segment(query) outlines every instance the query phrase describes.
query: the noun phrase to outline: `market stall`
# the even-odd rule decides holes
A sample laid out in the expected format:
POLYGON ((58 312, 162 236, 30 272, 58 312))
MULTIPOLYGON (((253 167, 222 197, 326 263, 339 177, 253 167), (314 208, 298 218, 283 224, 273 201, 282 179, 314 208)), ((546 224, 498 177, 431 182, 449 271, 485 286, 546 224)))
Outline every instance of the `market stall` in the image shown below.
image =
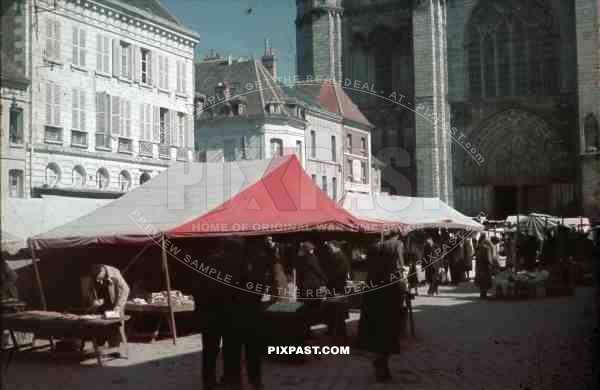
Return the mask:
POLYGON ((202 248, 193 239, 227 236, 282 234, 316 232, 336 234, 369 231, 353 216, 341 208, 315 185, 304 171, 295 155, 273 159, 219 163, 198 163, 174 165, 150 181, 108 204, 72 222, 32 238, 30 244, 34 257, 42 260, 33 262, 33 268, 42 296, 42 307, 47 308, 41 275, 48 279, 54 263, 69 260, 74 265, 81 261, 102 263, 110 259, 112 265, 123 270, 124 274, 138 262, 159 261, 162 266, 170 326, 176 343, 175 308, 173 302, 168 259, 180 261, 173 262, 184 269, 189 266, 179 259, 173 248, 197 251, 202 248), (46 267, 46 272, 39 272, 39 267, 46 267))
POLYGON ((9 363, 15 353, 23 351, 14 335, 14 332, 26 332, 35 334, 36 338, 42 339, 65 338, 72 338, 92 341, 95 355, 99 365, 102 365, 102 355, 96 340, 100 338, 109 338, 117 335, 121 337, 127 348, 127 341, 123 327, 124 323, 128 320, 128 316, 117 318, 104 318, 99 315, 82 315, 45 311, 22 311, 24 312, 2 314, 2 330, 8 330, 11 334, 13 345, 10 351, 9 363))

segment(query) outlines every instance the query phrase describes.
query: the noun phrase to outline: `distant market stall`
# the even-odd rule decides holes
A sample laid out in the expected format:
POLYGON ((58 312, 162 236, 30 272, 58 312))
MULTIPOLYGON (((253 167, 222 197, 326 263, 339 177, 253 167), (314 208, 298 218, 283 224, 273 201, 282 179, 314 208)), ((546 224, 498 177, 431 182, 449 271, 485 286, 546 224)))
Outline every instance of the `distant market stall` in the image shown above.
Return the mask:
POLYGON ((433 228, 462 229, 472 231, 484 231, 484 226, 454 209, 438 198, 396 196, 383 193, 364 194, 358 193, 347 193, 342 202, 344 208, 357 218, 362 220, 381 223, 387 230, 396 230, 406 233, 415 230, 433 228))
MULTIPOLYGON (((269 160, 240 161, 221 163, 196 163, 175 165, 143 185, 91 213, 50 231, 33 237, 30 241, 33 257, 43 259, 32 263, 39 286, 43 309, 47 306, 39 267, 46 266, 45 276, 54 270, 53 264, 68 260, 72 267, 64 266, 65 272, 71 272, 85 264, 109 262, 126 272, 142 257, 146 262, 151 258, 161 261, 174 343, 176 339, 176 332, 169 271, 167 248, 175 242, 178 247, 193 253, 201 248, 192 238, 206 238, 233 235, 238 236, 284 234, 315 231, 354 233, 361 231, 373 232, 368 225, 340 207, 316 186, 304 171, 295 155, 269 160)), ((48 282, 58 294, 57 282, 48 282)), ((146 273, 144 277, 153 275, 146 273)))

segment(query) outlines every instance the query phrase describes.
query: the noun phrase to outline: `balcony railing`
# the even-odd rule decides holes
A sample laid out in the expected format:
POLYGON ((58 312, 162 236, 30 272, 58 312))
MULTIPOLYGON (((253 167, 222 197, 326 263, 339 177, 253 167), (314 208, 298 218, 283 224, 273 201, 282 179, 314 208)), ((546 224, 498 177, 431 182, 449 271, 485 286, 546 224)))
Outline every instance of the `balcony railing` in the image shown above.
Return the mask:
POLYGON ((153 143, 148 141, 139 141, 139 154, 140 156, 144 156, 153 157, 153 143))
POLYGON ((159 158, 166 159, 170 159, 170 146, 166 144, 159 144, 159 158))
POLYGON ((119 138, 118 147, 118 152, 121 153, 133 153, 133 143, 131 139, 125 138, 119 138))
POLYGON ((95 137, 96 142, 95 144, 97 149, 111 150, 111 138, 110 134, 98 133, 96 133, 96 139, 95 137))

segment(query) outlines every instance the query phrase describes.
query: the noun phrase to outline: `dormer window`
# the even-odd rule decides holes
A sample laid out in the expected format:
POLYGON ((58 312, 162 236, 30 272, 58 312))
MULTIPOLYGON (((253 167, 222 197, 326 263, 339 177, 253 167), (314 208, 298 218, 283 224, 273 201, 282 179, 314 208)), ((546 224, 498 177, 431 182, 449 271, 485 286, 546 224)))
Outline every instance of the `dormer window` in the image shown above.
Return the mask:
POLYGON ((269 102, 267 105, 267 112, 270 114, 281 114, 281 103, 279 102, 269 102))
POLYGON ((247 111, 247 101, 245 97, 241 96, 236 96, 232 99, 232 103, 234 111, 234 115, 245 115, 247 111))
POLYGON ((246 112, 246 104, 244 103, 239 103, 237 107, 237 115, 244 115, 246 112))

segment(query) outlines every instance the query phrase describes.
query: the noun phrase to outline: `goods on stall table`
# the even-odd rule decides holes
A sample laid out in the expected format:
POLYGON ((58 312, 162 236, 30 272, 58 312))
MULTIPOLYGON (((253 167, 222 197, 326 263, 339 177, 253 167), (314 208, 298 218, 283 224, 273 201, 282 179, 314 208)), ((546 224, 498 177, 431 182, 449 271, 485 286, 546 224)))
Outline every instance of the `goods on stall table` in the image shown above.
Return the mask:
MULTIPOLYGON (((167 291, 161 291, 148 294, 146 300, 139 298, 134 299, 134 303, 139 304, 157 304, 168 305, 167 291)), ((180 290, 172 290, 171 293, 171 302, 175 305, 181 305, 185 304, 194 303, 194 300, 192 296, 182 294, 180 290)))

